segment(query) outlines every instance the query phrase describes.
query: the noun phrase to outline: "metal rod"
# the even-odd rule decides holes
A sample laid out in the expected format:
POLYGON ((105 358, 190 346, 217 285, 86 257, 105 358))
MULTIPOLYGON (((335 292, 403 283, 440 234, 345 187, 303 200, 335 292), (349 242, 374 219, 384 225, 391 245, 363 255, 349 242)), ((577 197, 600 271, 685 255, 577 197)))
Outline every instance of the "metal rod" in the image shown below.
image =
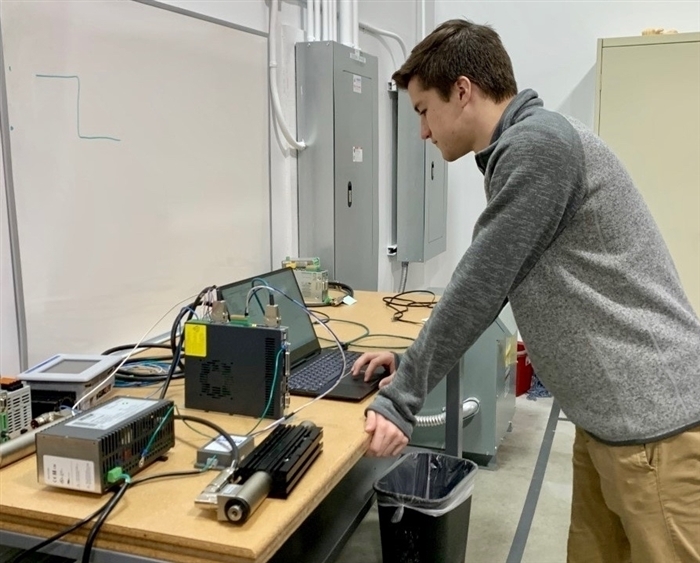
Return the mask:
POLYGON ((2 30, 0 25, 0 135, 2 139, 2 152, 9 240, 14 292, 15 310, 17 329, 19 363, 20 373, 28 369, 28 348, 25 306, 17 222, 16 205, 13 178, 10 139, 10 131, 4 56, 2 30))

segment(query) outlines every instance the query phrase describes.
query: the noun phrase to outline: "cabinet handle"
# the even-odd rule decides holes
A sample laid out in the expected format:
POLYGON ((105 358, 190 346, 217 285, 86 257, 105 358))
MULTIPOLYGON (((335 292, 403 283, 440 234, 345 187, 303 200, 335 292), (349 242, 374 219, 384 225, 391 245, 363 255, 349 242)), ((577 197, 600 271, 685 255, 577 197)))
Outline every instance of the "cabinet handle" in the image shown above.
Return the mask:
POLYGON ((348 207, 351 207, 353 202, 352 193, 352 182, 348 181, 347 195, 347 199, 348 207))
POLYGON ((431 161, 431 180, 434 180, 434 170, 435 166, 434 161, 431 161))

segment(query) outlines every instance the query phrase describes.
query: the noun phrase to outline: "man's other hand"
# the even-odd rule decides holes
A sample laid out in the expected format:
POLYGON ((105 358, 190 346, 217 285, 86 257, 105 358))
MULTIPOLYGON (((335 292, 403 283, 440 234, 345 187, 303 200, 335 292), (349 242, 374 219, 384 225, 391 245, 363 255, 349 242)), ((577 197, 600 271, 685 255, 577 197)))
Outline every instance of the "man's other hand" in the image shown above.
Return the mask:
MULTIPOLYGON (((374 373, 379 367, 383 367, 387 373, 392 374, 396 371, 396 359, 394 353, 383 351, 381 352, 368 352, 363 354, 353 364, 351 373, 353 377, 359 376, 364 367, 364 380, 367 381, 371 380, 374 373)), ((389 383, 383 383, 389 378, 384 378, 380 384, 380 388, 389 383)))
POLYGON ((391 457, 398 456, 408 443, 408 439, 404 433, 393 423, 377 412, 368 410, 365 426, 365 431, 372 437, 366 455, 372 457, 391 457))

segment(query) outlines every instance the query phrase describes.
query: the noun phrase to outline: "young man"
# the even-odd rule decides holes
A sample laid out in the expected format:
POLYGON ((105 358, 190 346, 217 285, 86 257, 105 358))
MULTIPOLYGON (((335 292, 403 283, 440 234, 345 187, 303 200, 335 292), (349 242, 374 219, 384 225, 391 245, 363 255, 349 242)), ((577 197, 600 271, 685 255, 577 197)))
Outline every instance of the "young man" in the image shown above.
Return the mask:
POLYGON ((494 30, 459 19, 445 22, 419 44, 393 77, 399 87, 406 88, 421 122, 421 137, 435 142, 448 162, 474 151, 482 174, 488 203, 475 226, 472 243, 459 262, 442 298, 418 337, 397 365, 392 353, 367 353, 354 365, 355 374, 366 363, 368 379, 376 366, 384 363, 393 373, 367 411, 366 430, 371 436, 369 455, 397 456, 407 442, 426 395, 494 320, 508 299, 537 374, 576 426, 572 515, 568 551, 568 562, 615 563, 687 563, 700 561, 700 323, 683 290, 670 255, 649 212, 624 167, 604 143, 581 124, 544 109, 536 91, 517 91, 511 61, 494 30))

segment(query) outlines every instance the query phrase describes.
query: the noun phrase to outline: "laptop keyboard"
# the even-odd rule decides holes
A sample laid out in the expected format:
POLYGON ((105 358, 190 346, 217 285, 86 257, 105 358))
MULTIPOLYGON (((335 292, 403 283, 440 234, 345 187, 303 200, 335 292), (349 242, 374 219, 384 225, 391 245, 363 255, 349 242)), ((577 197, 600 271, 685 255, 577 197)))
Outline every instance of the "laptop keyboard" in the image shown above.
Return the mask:
MULTIPOLYGON (((290 376, 289 385, 289 390, 293 391, 320 392, 326 388, 329 382, 339 377, 342 366, 342 357, 340 351, 335 351, 323 354, 317 358, 305 364, 290 376)), ((354 362, 362 354, 358 352, 351 352, 345 351, 348 371, 354 362)))

